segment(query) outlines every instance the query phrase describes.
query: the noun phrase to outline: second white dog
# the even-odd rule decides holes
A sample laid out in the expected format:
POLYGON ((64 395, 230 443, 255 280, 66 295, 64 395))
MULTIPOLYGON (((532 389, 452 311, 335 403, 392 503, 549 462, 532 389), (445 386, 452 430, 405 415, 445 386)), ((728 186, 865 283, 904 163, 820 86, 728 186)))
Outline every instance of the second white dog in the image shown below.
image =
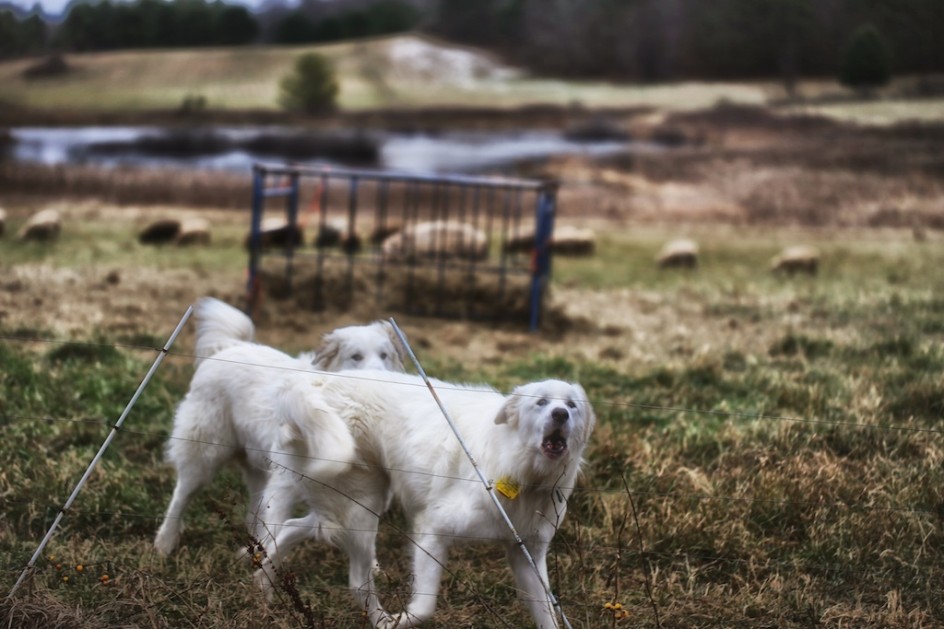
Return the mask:
MULTIPOLYGON (((269 475, 269 455, 281 437, 274 413, 283 390, 292 390, 294 380, 320 366, 327 369, 342 365, 380 369, 402 369, 402 362, 385 323, 341 328, 325 336, 326 358, 303 356, 296 358, 270 347, 252 342, 254 331, 252 321, 241 311, 217 299, 205 297, 195 303, 197 367, 188 392, 176 411, 172 433, 166 447, 166 459, 176 468, 177 482, 164 519, 155 537, 155 548, 162 554, 170 554, 178 546, 186 507, 198 491, 209 484, 224 464, 234 462, 240 467, 249 492, 247 526, 255 532, 261 496, 269 475)), ((317 442, 309 443, 309 449, 322 457, 310 472, 315 476, 337 474, 349 465, 353 441, 343 425, 331 426, 332 418, 325 416, 317 442)))

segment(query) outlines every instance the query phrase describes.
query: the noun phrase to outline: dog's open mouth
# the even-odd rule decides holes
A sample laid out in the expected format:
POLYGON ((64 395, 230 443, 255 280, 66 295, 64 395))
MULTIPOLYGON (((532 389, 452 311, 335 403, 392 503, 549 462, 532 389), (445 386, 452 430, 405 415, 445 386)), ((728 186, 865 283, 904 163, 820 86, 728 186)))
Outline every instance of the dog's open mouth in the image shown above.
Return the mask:
POLYGON ((541 445, 542 453, 550 459, 557 459, 564 455, 567 451, 567 438, 558 430, 550 434, 545 436, 541 445))

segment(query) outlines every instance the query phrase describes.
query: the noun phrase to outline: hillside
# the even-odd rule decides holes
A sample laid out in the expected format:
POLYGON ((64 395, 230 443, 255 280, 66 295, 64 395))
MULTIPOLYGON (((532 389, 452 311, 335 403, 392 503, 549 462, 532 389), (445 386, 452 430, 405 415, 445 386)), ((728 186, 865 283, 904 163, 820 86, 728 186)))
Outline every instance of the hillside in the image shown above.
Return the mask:
MULTIPOLYGON (((220 112, 245 111, 277 112, 278 81, 289 71, 297 54, 315 50, 333 59, 341 82, 340 107, 344 111, 450 106, 508 108, 539 103, 559 106, 612 107, 649 107, 672 110, 688 110, 709 107, 720 101, 743 104, 764 104, 782 99, 782 89, 776 82, 734 83, 681 83, 639 86, 597 82, 576 82, 529 76, 482 51, 448 44, 422 35, 400 36, 321 46, 217 48, 213 49, 132 51, 67 55, 68 73, 54 77, 26 79, 23 71, 41 61, 34 58, 0 63, 0 107, 8 111, 154 112, 178 110, 188 98, 203 97, 209 110, 220 112)), ((900 99, 850 103, 839 87, 829 80, 803 83, 801 93, 818 103, 815 111, 860 119, 941 118, 944 109, 936 99, 904 104, 900 99)), ((893 95, 907 88, 907 79, 887 91, 893 95)), ((803 110, 812 108, 808 99, 803 110)))

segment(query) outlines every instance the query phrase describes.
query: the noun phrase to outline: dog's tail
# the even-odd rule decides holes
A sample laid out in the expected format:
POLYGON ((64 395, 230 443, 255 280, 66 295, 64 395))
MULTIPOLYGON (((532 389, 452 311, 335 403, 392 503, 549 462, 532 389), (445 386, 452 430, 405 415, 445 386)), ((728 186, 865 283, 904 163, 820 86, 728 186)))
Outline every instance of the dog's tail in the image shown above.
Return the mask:
POLYGON ((285 451, 297 457, 293 464, 295 470, 316 481, 325 482, 348 470, 356 460, 356 442, 348 425, 337 413, 326 404, 316 388, 312 387, 310 381, 304 380, 300 386, 285 386, 278 399, 277 416, 281 423, 280 444, 285 451))
POLYGON ((254 326, 252 320, 243 312, 232 306, 212 297, 202 297, 194 304, 194 315, 196 322, 196 342, 195 347, 196 363, 198 367, 203 358, 211 356, 220 351, 241 342, 251 342, 254 337, 254 326))

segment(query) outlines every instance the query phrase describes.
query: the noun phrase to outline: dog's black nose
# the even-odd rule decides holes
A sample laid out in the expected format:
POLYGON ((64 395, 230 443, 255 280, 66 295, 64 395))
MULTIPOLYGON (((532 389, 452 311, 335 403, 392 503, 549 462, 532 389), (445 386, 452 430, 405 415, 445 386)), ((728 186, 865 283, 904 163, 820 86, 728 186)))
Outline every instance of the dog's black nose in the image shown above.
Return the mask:
POLYGON ((565 423, 569 418, 569 413, 566 409, 559 407, 552 410, 551 416, 554 421, 561 424, 565 423))

